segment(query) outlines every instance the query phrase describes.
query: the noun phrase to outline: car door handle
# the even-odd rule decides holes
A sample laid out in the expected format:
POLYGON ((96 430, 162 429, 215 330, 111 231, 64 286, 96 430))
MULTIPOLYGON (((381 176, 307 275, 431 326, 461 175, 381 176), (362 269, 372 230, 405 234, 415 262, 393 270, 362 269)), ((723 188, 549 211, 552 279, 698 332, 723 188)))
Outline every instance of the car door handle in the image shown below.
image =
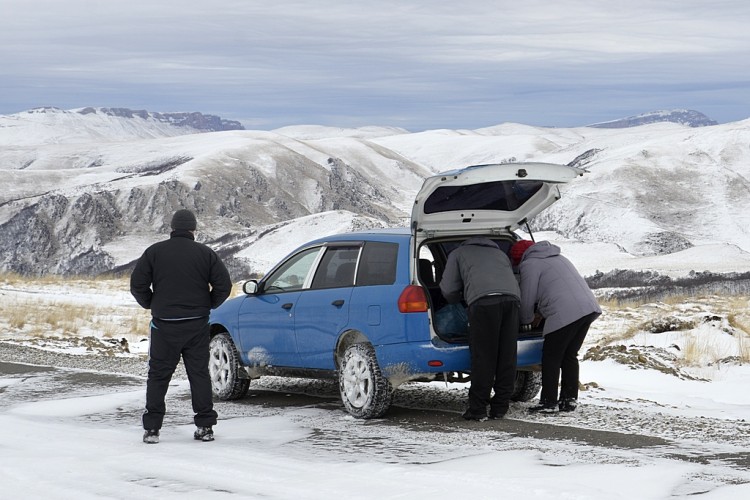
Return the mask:
POLYGON ((334 300, 331 304, 334 306, 339 307, 343 305, 345 301, 342 299, 337 299, 339 300, 334 300))
POLYGON ((294 303, 286 303, 281 306, 284 309, 288 310, 292 308, 293 304, 294 303))

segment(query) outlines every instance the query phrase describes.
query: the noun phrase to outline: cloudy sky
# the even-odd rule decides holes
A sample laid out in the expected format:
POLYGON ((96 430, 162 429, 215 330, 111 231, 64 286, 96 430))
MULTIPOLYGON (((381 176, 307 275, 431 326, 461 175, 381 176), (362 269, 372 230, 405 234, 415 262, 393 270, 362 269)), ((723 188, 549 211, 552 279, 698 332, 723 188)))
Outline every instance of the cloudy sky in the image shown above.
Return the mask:
POLYGON ((544 126, 573 127, 661 109, 695 109, 722 123, 750 118, 750 2, 743 0, 640 0, 596 2, 589 0, 463 0, 377 0, 221 0, 0 0, 0 114, 10 114, 45 105, 68 109, 88 106, 125 107, 155 111, 199 111, 241 121, 247 128, 268 129, 297 124, 344 126, 389 125, 415 131, 440 128, 471 129, 507 122, 544 126))

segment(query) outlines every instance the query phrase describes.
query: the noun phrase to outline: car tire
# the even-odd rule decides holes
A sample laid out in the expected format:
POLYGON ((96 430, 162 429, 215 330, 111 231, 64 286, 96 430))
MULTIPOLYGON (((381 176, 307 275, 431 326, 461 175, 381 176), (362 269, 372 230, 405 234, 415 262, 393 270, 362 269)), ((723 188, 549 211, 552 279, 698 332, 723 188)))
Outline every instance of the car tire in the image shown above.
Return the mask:
POLYGON ((366 344, 352 344, 346 350, 340 362, 339 373, 339 388, 342 401, 347 412, 356 418, 368 419, 381 417, 387 412, 391 405, 393 398, 393 389, 387 378, 383 376, 377 361, 373 348, 366 344))
POLYGON ((525 402, 530 401, 536 397, 542 386, 542 379, 541 372, 524 371, 518 370, 516 374, 514 391, 511 397, 511 401, 525 402))
POLYGON ((238 352, 228 333, 220 333, 211 338, 209 346, 209 371, 213 395, 220 400, 235 400, 244 397, 248 392, 250 381, 241 365, 238 352))

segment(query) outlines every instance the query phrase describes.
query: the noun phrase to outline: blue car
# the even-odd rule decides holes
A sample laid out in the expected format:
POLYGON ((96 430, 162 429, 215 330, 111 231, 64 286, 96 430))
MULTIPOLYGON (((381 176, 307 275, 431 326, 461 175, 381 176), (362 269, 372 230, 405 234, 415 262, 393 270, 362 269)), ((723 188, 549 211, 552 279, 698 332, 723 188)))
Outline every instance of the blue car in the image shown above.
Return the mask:
MULTIPOLYGON (((389 410, 396 387, 405 382, 442 380, 467 382, 471 378, 465 307, 448 305, 437 287, 449 253, 468 237, 480 235, 494 239, 507 253, 518 236, 513 232, 560 197, 559 186, 584 173, 582 169, 546 163, 510 163, 472 166, 427 178, 416 198, 410 227, 355 232, 324 237, 304 244, 285 257, 261 279, 244 282, 243 295, 229 300, 211 313, 210 373, 214 396, 223 401, 244 398, 252 380, 265 375, 338 379, 344 409, 356 418, 379 418, 389 410)), ((541 330, 519 331, 516 385, 513 400, 530 401, 540 390, 541 330)))

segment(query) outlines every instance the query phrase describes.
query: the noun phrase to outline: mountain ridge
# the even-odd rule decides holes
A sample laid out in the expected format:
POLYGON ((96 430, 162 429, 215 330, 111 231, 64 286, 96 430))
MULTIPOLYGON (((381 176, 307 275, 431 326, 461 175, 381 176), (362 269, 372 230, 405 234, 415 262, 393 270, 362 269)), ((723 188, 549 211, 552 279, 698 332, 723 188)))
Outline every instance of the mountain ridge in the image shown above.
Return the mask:
POLYGON ((189 134, 235 130, 244 130, 244 126, 238 121, 227 120, 215 115, 205 114, 198 112, 167 112, 163 113, 125 108, 102 108, 88 107, 66 110, 54 107, 40 107, 10 115, 0 115, 0 145, 10 147, 14 146, 112 141, 122 142, 135 139, 166 137, 189 134))
POLYGON ((674 110, 660 110, 622 118, 610 121, 595 123, 586 126, 596 128, 625 128, 638 126, 655 123, 666 122, 676 123, 693 127, 700 127, 716 125, 719 124, 699 111, 683 109, 676 109, 674 110))

